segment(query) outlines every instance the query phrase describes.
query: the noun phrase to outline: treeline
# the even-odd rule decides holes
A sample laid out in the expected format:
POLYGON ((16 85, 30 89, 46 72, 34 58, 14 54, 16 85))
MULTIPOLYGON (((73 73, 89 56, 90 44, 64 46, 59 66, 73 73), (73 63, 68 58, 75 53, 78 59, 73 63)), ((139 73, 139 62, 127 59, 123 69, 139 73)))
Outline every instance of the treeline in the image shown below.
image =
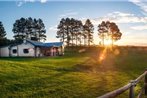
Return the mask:
MULTIPOLYGON (((93 45, 93 42, 94 26, 90 20, 88 18, 83 24, 81 20, 79 20, 72 18, 62 18, 59 23, 57 27, 57 32, 54 32, 58 35, 56 37, 60 39, 60 41, 66 43, 67 46, 88 46, 93 45)), ((45 26, 41 18, 38 19, 29 17, 30 18, 23 18, 23 17, 15 21, 14 25, 13 23, 13 28, 12 30, 14 34, 14 40, 10 40, 6 38, 6 32, 2 23, 1 21, 0 24, 0 46, 8 45, 10 44, 22 42, 24 39, 28 39, 36 41, 45 41, 46 39, 46 33, 45 26)), ((102 21, 99 25, 98 23, 97 29, 99 37, 101 39, 99 42, 100 45, 104 45, 106 40, 111 40, 113 46, 113 43, 121 38, 122 34, 119 29, 117 25, 113 22, 107 21, 102 21)))
POLYGON ((12 30, 14 34, 14 40, 7 39, 6 36, 6 32, 2 23, 1 21, 0 24, 0 46, 4 46, 6 45, 19 43, 23 41, 24 39, 28 39, 36 41, 45 41, 46 39, 46 35, 45 35, 46 33, 45 26, 42 20, 42 19, 39 18, 39 19, 34 18, 34 19, 30 17, 28 18, 23 18, 23 17, 15 21, 14 25, 13 23, 13 28, 12 30))
POLYGON ((85 23, 84 25, 81 20, 77 20, 73 18, 65 18, 67 19, 62 18, 58 26, 57 27, 58 31, 57 29, 57 36, 55 37, 60 38, 60 41, 65 42, 67 46, 73 46, 82 45, 86 45, 91 46, 89 45, 93 44, 93 35, 94 27, 90 20, 88 18, 85 23))
MULTIPOLYGON (((59 40, 65 42, 67 46, 82 46, 80 45, 89 46, 93 44, 93 42, 94 26, 90 20, 88 19, 86 20, 84 24, 83 24, 81 20, 77 20, 73 18, 65 18, 67 19, 62 18, 57 28, 58 29, 57 31, 57 35, 56 37, 61 39, 59 40)), ((122 34, 119 29, 117 25, 113 22, 107 21, 102 21, 97 27, 98 35, 101 40, 100 39, 99 44, 104 46, 105 45, 105 41, 111 41, 112 44, 111 44, 113 47, 113 43, 121 38, 122 34)))

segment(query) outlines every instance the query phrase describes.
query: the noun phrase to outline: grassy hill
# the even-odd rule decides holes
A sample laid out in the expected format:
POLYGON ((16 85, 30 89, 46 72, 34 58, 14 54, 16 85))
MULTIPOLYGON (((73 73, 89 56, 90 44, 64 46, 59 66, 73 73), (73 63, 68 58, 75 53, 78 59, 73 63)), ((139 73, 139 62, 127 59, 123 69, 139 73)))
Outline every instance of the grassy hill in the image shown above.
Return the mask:
MULTIPOLYGON (((131 47, 121 47, 115 48, 113 52, 109 51, 105 51, 101 48, 96 47, 90 48, 79 47, 79 48, 71 48, 66 51, 65 56, 58 57, 42 58, 0 58, 0 98, 8 98, 6 97, 15 98, 43 98, 94 98, 116 89, 126 84, 131 80, 137 78, 147 67, 147 48, 131 47), (101 61, 101 56, 103 56, 101 61)), ((125 92, 124 94, 117 98, 127 98, 128 92, 125 92)), ((140 91, 140 85, 135 88, 136 92, 140 91)))

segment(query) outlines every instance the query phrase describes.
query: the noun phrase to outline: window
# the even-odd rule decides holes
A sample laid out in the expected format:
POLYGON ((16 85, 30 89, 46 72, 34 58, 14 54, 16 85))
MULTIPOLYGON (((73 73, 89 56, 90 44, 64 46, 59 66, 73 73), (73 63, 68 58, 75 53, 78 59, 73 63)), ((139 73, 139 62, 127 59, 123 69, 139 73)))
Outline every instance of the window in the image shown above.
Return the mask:
POLYGON ((17 53, 17 49, 13 49, 12 51, 15 55, 17 53))
POLYGON ((23 51, 25 54, 29 53, 29 50, 28 49, 24 49, 23 51))

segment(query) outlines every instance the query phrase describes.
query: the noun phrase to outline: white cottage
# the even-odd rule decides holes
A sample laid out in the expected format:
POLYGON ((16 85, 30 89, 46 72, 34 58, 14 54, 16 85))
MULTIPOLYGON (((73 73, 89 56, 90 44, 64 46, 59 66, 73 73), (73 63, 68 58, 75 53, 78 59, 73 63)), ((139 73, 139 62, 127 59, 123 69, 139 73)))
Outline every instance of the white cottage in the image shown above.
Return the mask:
POLYGON ((11 45, 2 47, 0 47, 0 57, 37 57, 50 56, 54 56, 63 55, 64 53, 64 49, 63 42, 46 43, 39 42, 30 40, 29 40, 24 40, 24 42, 20 44, 11 45))

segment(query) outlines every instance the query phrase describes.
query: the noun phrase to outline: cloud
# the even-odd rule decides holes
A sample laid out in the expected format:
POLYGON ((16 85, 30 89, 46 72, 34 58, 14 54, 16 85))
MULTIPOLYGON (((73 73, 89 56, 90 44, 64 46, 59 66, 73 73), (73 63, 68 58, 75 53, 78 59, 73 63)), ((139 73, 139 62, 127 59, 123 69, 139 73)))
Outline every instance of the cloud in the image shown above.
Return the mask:
POLYGON ((16 3, 18 7, 22 6, 23 2, 19 1, 21 2, 18 2, 16 3))
POLYGON ((23 0, 26 2, 35 2, 35 0, 23 0))
POLYGON ((130 27, 131 29, 136 30, 147 30, 147 25, 139 25, 141 26, 136 26, 130 27))
POLYGON ((23 4, 30 3, 38 2, 42 3, 45 3, 49 0, 22 0, 20 1, 16 1, 17 6, 19 7, 23 5, 23 4))
MULTIPOLYGON (((117 23, 147 23, 147 17, 139 17, 133 14, 129 13, 119 12, 118 11, 116 12, 108 13, 106 16, 98 18, 90 19, 94 25, 98 25, 98 24, 102 22, 100 21, 111 21, 117 23)), ((84 21, 86 20, 81 20, 84 21)))
POLYGON ((55 31, 53 32, 57 31, 57 25, 49 27, 49 31, 53 31, 51 32, 55 31))
POLYGON ((59 15, 59 19, 69 17, 70 18, 75 16, 78 15, 78 12, 68 11, 70 12, 67 12, 63 14, 59 15))
POLYGON ((139 7, 141 7, 139 8, 143 10, 142 14, 147 15, 147 0, 128 0, 133 3, 139 7))
POLYGON ((41 3, 46 3, 48 1, 46 0, 40 0, 41 3))

